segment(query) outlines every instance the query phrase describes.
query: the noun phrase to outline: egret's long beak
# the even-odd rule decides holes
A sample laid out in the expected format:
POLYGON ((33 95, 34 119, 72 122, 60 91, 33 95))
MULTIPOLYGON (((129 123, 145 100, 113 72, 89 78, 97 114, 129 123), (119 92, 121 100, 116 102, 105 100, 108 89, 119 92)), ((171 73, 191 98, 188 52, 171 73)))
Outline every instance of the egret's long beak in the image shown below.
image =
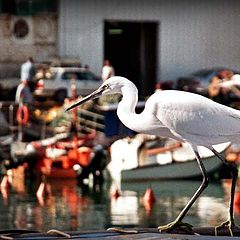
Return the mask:
POLYGON ((107 89, 106 88, 105 86, 103 87, 101 87, 96 90, 87 96, 74 103, 70 106, 65 109, 65 111, 68 111, 80 105, 89 100, 97 98, 101 96, 103 91, 107 89))

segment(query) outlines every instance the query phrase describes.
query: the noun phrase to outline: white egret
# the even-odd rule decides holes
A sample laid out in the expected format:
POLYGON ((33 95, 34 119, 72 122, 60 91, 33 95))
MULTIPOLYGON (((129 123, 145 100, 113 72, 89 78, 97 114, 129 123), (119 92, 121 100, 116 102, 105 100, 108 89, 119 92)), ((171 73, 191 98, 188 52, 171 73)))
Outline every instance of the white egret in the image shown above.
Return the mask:
POLYGON ((136 115, 135 109, 138 99, 138 91, 134 84, 126 78, 116 76, 108 79, 95 91, 91 94, 83 98, 67 108, 69 110, 79 105, 88 100, 97 98, 109 94, 118 93, 122 93, 122 100, 118 103, 117 114, 122 123, 127 127, 137 132, 173 138, 190 144, 195 154, 197 162, 203 176, 203 179, 201 184, 185 207, 174 221, 164 226, 159 226, 159 231, 170 231, 179 226, 183 225, 182 220, 196 200, 208 184, 208 178, 206 170, 198 152, 197 146, 204 146, 209 149, 230 168, 232 179, 231 196, 229 206, 229 219, 218 227, 228 226, 232 236, 232 230, 235 226, 233 211, 233 204, 237 177, 238 173, 236 167, 230 164, 214 149, 213 145, 226 142, 240 142, 240 113, 239 111, 217 103, 209 99, 199 95, 187 92, 172 90, 159 91, 154 93, 146 102, 145 108, 142 113, 136 115))

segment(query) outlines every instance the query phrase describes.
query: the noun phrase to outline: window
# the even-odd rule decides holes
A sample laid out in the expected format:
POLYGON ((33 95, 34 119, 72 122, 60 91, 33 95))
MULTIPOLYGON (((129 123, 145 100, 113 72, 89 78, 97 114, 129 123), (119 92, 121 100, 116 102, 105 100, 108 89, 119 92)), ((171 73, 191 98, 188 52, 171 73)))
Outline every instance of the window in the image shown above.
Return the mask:
POLYGON ((88 80, 96 80, 96 77, 93 73, 89 72, 84 72, 86 73, 82 73, 84 74, 84 78, 88 80))
POLYGON ((79 72, 78 75, 78 80, 86 80, 85 75, 85 73, 81 72, 79 72))
POLYGON ((65 72, 64 74, 63 72, 62 79, 65 80, 78 79, 78 72, 65 72))
POLYGON ((18 38, 23 38, 27 36, 29 32, 29 28, 27 23, 24 19, 20 19, 16 21, 13 28, 13 32, 15 37, 18 38))
POLYGON ((89 80, 100 80, 100 78, 98 77, 93 73, 89 71, 85 71, 87 72, 81 73, 84 75, 84 79, 89 80))

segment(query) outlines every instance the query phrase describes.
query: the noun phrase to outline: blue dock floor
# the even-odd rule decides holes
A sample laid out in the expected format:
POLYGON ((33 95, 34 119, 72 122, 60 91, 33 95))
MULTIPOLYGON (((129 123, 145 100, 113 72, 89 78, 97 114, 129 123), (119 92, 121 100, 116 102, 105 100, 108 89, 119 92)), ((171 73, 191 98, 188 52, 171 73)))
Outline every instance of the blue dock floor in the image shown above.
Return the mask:
POLYGON ((50 230, 49 232, 45 233, 31 231, 19 230, 12 230, 0 231, 0 239, 7 239, 30 240, 40 240, 48 239, 46 240, 63 239, 76 239, 74 240, 83 239, 95 239, 106 240, 110 239, 117 240, 134 239, 143 240, 153 240, 157 239, 166 240, 207 240, 211 239, 216 240, 239 239, 240 233, 240 228, 236 227, 233 232, 234 232, 235 237, 227 236, 222 235, 228 235, 229 233, 228 229, 222 229, 218 231, 219 236, 214 236, 214 228, 209 228, 192 228, 196 235, 192 235, 175 233, 160 233, 155 229, 123 229, 127 232, 120 232, 101 230, 103 231, 77 231, 73 232, 67 231, 50 230))

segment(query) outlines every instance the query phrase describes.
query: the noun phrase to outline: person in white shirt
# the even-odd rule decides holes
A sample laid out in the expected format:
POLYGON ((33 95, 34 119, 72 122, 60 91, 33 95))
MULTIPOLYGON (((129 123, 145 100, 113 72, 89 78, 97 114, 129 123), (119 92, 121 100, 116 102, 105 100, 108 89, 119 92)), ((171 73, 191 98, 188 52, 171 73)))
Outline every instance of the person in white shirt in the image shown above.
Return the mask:
POLYGON ((32 56, 31 58, 30 56, 26 62, 22 64, 21 69, 21 81, 23 81, 27 80, 28 82, 29 87, 32 93, 34 91, 35 79, 35 73, 36 75, 34 63, 32 56))
POLYGON ((15 102, 19 104, 20 103, 28 103, 28 104, 32 103, 33 99, 32 94, 28 85, 28 80, 21 80, 21 82, 18 86, 16 92, 15 98, 15 102))
POLYGON ((115 72, 113 66, 112 66, 110 61, 106 59, 105 61, 104 59, 104 62, 102 70, 102 80, 104 81, 111 77, 115 75, 115 72))

